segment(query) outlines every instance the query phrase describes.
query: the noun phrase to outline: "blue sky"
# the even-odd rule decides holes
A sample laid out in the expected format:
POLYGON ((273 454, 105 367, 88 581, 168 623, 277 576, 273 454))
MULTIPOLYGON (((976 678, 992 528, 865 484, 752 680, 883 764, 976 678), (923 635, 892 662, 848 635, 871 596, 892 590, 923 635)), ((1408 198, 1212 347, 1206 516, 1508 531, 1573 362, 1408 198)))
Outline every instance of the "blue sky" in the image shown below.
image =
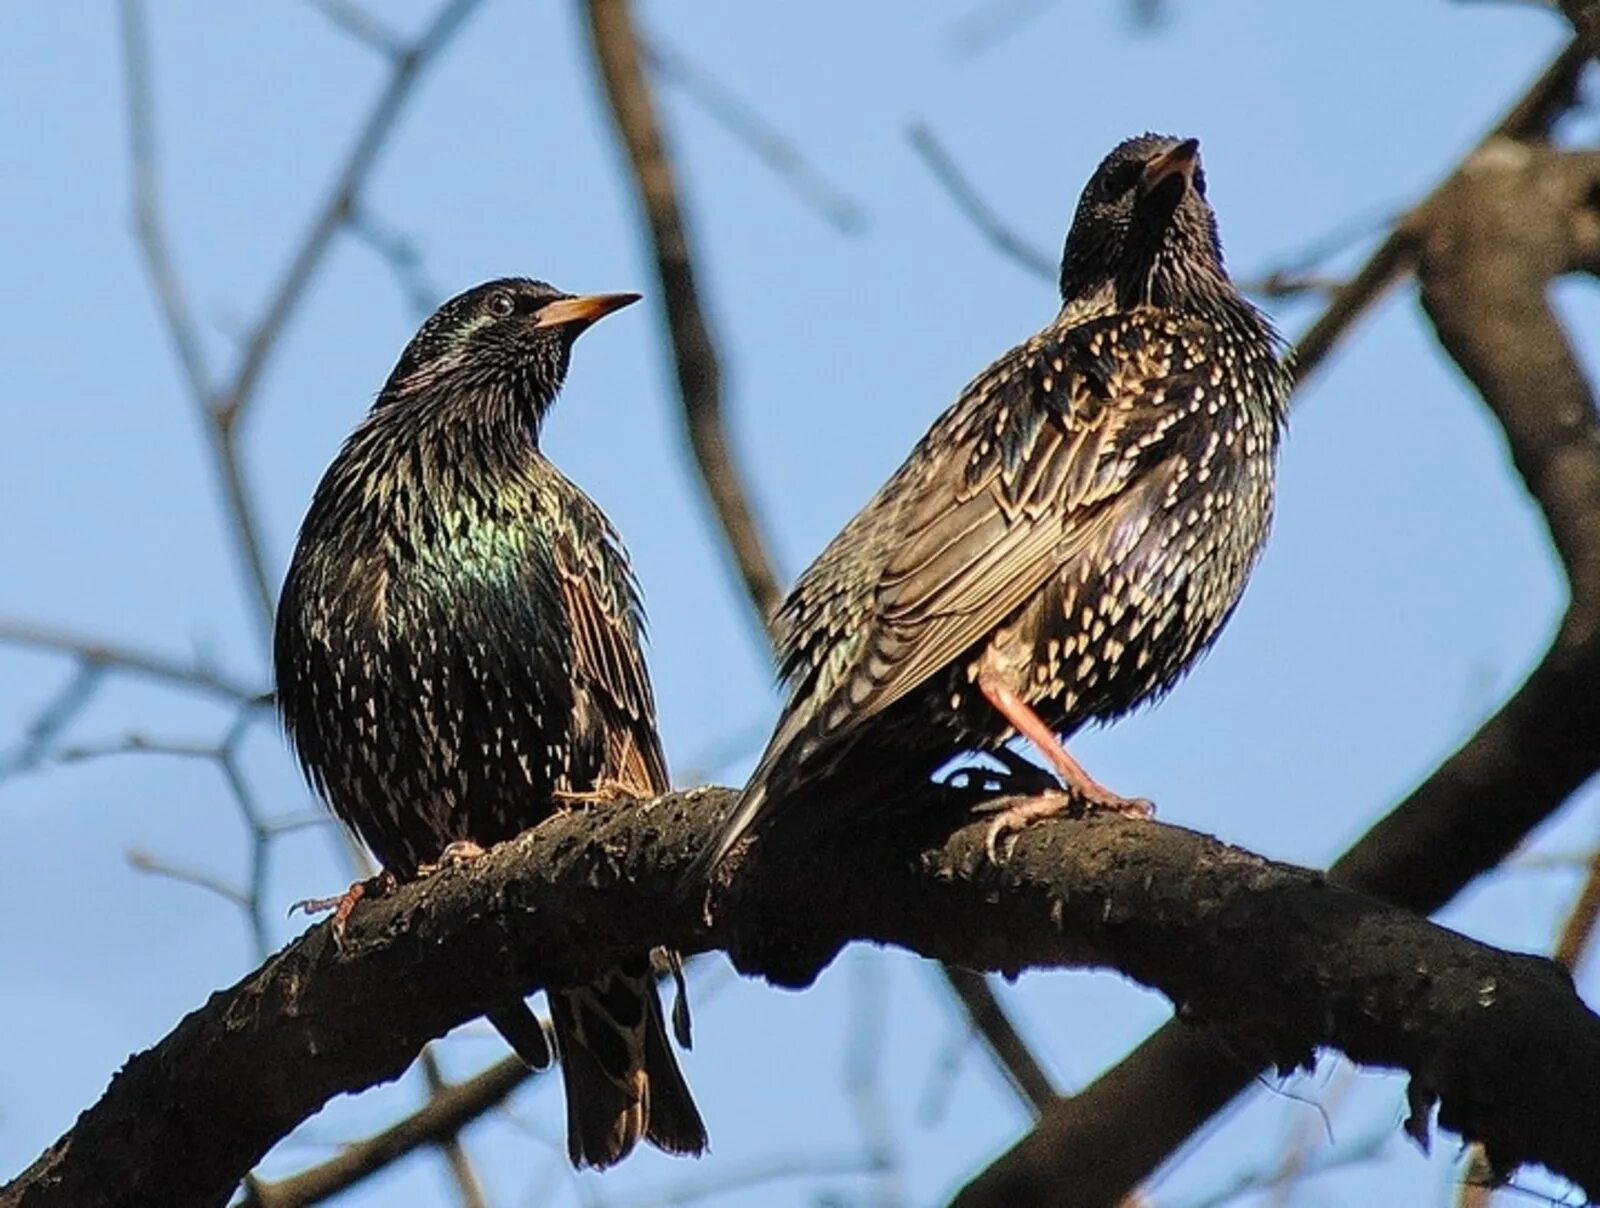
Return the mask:
MULTIPOLYGON (((1118 3, 1053 4, 975 57, 952 53, 950 32, 974 4, 642 5, 644 26, 785 132, 866 217, 858 234, 840 235, 679 89, 661 95, 685 190, 710 318, 723 347, 733 432, 787 580, 846 521, 971 375, 1054 313, 1053 285, 1000 258, 957 213, 906 141, 910 123, 928 123, 1009 224, 1054 256, 1081 184, 1112 143, 1147 128, 1200 137, 1231 266, 1248 277, 1358 218, 1398 211, 1450 166, 1563 41, 1564 26, 1532 5, 1179 3, 1161 30, 1141 33, 1118 3)), ((1107 784, 1158 801, 1162 816, 1279 858, 1324 865, 1461 740, 1537 659, 1563 603, 1561 585, 1495 429, 1434 344, 1407 289, 1373 313, 1299 401, 1282 461, 1279 524, 1260 572, 1219 648, 1167 703, 1079 742, 1079 756, 1107 784)), ((264 644, 230 547, 204 445, 133 244, 116 14, 106 5, 9 5, 0 10, 0 221, 11 234, 0 320, 1 619, 30 618, 215 664, 265 686, 264 644)), ((714 1156, 696 1166, 644 1154, 602 1180, 563 1173, 558 1091, 540 1084, 468 1135, 496 1204, 636 1204, 688 1180, 727 1178, 773 1159, 831 1171, 772 1183, 766 1203, 810 1204, 822 1190, 920 1205, 947 1192, 1022 1131, 1026 1117, 963 1027, 934 970, 912 957, 856 949, 800 996, 707 971, 687 1070, 713 1133, 714 1156), (845 1073, 868 1025, 882 1119, 901 1165, 885 1179, 835 1171, 860 1152, 862 1094, 849 1095, 845 1073)), ((213 764, 142 754, 49 766, 0 784, 0 1175, 16 1171, 66 1128, 122 1061, 257 961, 241 916, 216 897, 130 868, 129 850, 241 880, 251 845, 213 764)), ((363 199, 381 221, 415 241, 428 279, 446 294, 493 276, 527 272, 579 291, 652 288, 644 247, 573 6, 485 2, 422 86, 363 199)), ((209 5, 149 5, 164 192, 176 258, 214 367, 226 368, 381 84, 383 63, 305 4, 209 5)), ((547 434, 547 451, 608 510, 630 545, 648 600, 662 729, 675 770, 736 782, 777 707, 765 655, 723 566, 679 434, 654 299, 586 335, 547 434)), ((342 236, 270 364, 245 437, 274 577, 282 572, 306 499, 339 441, 368 405, 418 318, 370 248, 342 236)), ((1254 1096, 1159 1184, 1158 1204, 1188 1204, 1276 1154, 1332 1098, 1332 1138, 1347 1145, 1400 1119, 1401 1083, 1365 1075, 1345 1091, 1324 1072, 1254 1096)), ((1065 1090, 1082 1084, 1168 1015, 1166 1002, 1108 973, 1033 974, 1002 991, 1065 1090)), ((1496 944, 1546 949, 1576 882, 1564 869, 1500 873, 1468 893, 1445 919, 1496 944)), ((216 741, 230 715, 192 695, 113 678, 64 739, 216 741)), ((1395 1134, 1381 1156, 1311 1184, 1303 1202, 1448 1202, 1455 1153, 1447 1142, 1428 1161, 1395 1134)), ((347 874, 326 827, 279 840, 269 882, 274 945, 304 926, 282 907, 341 886, 347 874)), ((417 1102, 414 1076, 401 1087, 334 1104, 268 1160, 271 1172, 294 1170, 417 1102)), ((0 646, 0 753, 71 674, 62 659, 0 646)), ((269 813, 295 816, 311 805, 270 721, 251 731, 243 763, 269 813)), ((425 1157, 350 1196, 348 1203, 425 1202, 445 1186, 440 1162, 425 1157)), ((1543 851, 1568 854, 1590 843, 1600 808, 1591 790, 1539 839, 1543 851)), ((497 1039, 474 1026, 444 1047, 448 1069, 463 1076, 501 1054, 497 1039)), ((1592 287, 1560 293, 1595 367, 1600 314, 1592 287)), ((416 29, 429 5, 386 5, 392 23, 416 29)), ((1315 311, 1299 303, 1275 312, 1291 336, 1315 311)))

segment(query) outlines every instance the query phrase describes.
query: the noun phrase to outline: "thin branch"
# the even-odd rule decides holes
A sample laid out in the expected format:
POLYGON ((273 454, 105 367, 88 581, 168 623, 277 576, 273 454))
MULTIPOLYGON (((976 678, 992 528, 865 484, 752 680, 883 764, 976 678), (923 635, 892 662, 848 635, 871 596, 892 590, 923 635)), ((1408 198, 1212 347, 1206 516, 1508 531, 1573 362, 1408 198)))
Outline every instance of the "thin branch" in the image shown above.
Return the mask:
POLYGON ((981 197, 932 130, 924 124, 916 123, 909 128, 908 139, 960 211, 1003 256, 1032 274, 1054 284, 1058 276, 1058 260, 1025 240, 1002 220, 981 197))
MULTIPOLYGON (((875 1161, 858 1154, 818 1154, 773 1157, 743 1162, 730 1162, 718 1168, 714 1173, 663 1181, 665 1185, 650 1194, 617 1202, 616 1208, 684 1208, 714 1197, 730 1195, 735 1192, 751 1192, 765 1184, 799 1178, 875 1176, 881 1173, 875 1161)), ((817 1203, 829 1203, 828 1197, 820 1197, 817 1203)))
MULTIPOLYGON (((1459 164, 1410 215, 1402 217, 1357 274, 1333 298, 1324 312, 1296 342, 1293 365, 1297 386, 1311 376, 1353 324, 1415 266, 1416 237, 1430 204, 1463 170, 1459 164)), ((1500 139, 1524 140, 1544 136, 1557 116, 1572 105, 1580 76, 1589 57, 1583 38, 1575 36, 1462 162, 1468 164, 1476 153, 1500 139)))
POLYGON ((253 1181, 240 1208, 303 1208, 327 1201, 374 1173, 421 1148, 437 1145, 458 1134, 465 1126, 506 1101, 514 1092, 535 1074, 516 1056, 502 1060, 465 1082, 445 1086, 434 1092, 425 1106, 386 1130, 342 1150, 336 1157, 277 1182, 253 1181))
MULTIPOLYGON (((444 1158, 456 1188, 458 1198, 462 1208, 488 1208, 487 1201, 460 1136, 460 1129, 446 1133, 436 1143, 444 1158)), ((423 1049, 418 1061, 429 1091, 429 1106, 437 1102, 440 1096, 450 1089, 440 1069, 435 1046, 429 1045, 423 1049)))
POLYGON ((244 890, 210 873, 169 862, 142 849, 135 848, 127 852, 127 860, 130 866, 139 871, 200 889, 219 897, 249 914, 251 907, 249 896, 244 890))
POLYGON ((213 383, 207 371, 197 331, 172 261, 162 220, 148 49, 142 0, 120 0, 137 238, 195 404, 205 424, 215 469, 224 494, 238 552, 263 635, 270 632, 275 597, 257 507, 248 482, 238 441, 239 427, 252 404, 261 376, 292 314, 300 305, 337 232, 346 222, 371 169, 387 142, 422 72, 449 42, 479 0, 446 0, 419 38, 393 56, 391 73, 334 182, 331 192, 288 261, 286 270, 247 337, 229 382, 213 383))
POLYGON ((120 6, 137 240, 193 399, 205 423, 216 472, 226 498, 244 573, 265 628, 270 625, 273 595, 260 539, 259 522, 230 436, 217 419, 210 402, 213 387, 196 326, 172 259, 162 218, 148 47, 143 0, 121 0, 120 6))
POLYGON ((902 1153, 883 1088, 883 1059, 889 1030, 884 963, 872 952, 852 962, 850 984, 851 1000, 845 1045, 844 1086, 861 1147, 860 1167, 878 1174, 883 1193, 878 1199, 899 1202, 898 1178, 902 1164, 902 1153))
POLYGON ((54 742, 72 723, 94 696, 103 679, 106 668, 80 661, 73 674, 39 710, 26 728, 22 740, 11 754, 0 758, 0 780, 31 771, 46 759, 54 742))
POLYGON ((660 311, 668 328, 689 444, 733 561, 763 630, 781 602, 782 592, 748 492, 730 453, 723 423, 720 363, 701 305, 688 234, 671 163, 642 66, 641 47, 627 0, 588 0, 585 5, 592 48, 618 135, 626 152, 639 202, 648 226, 660 291, 660 311))
MULTIPOLYGON (((1187 1208, 1220 1208, 1261 1192, 1285 1193, 1291 1188, 1297 1188, 1309 1179, 1355 1166, 1370 1163, 1383 1156, 1393 1140, 1393 1131, 1381 1130, 1349 1144, 1318 1155, 1304 1158, 1294 1170, 1287 1172, 1277 1166, 1243 1173, 1219 1191, 1192 1202, 1187 1208)), ((1273 1203, 1288 1203, 1288 1199, 1278 1200, 1273 1203)))
POLYGON ((303 237, 250 336, 230 386, 213 404, 220 424, 228 429, 242 419, 254 398, 257 383, 287 321, 299 305, 335 234, 348 218, 372 168, 388 141, 423 72, 451 41, 480 0, 446 0, 418 38, 397 55, 388 81, 376 100, 326 198, 303 237))
POLYGON ((951 53, 962 59, 974 58, 1020 30, 1054 4, 1056 0, 984 0, 952 24, 946 36, 951 53))
POLYGON ((397 59, 405 52, 406 46, 403 37, 366 9, 350 0, 309 0, 329 21, 348 34, 391 59, 397 59))
POLYGON ((88 667, 116 671, 192 689, 252 707, 264 707, 270 700, 260 689, 230 678, 199 662, 187 663, 135 647, 121 646, 95 637, 28 621, 0 619, 0 644, 39 650, 73 657, 88 667))
POLYGON ((426 273, 420 252, 408 236, 386 225, 366 207, 358 203, 352 206, 348 221, 350 233, 377 254, 389 268, 409 308, 419 320, 432 312, 441 300, 441 292, 426 273))
POLYGON ((795 195, 841 235, 859 235, 868 223, 864 206, 830 183, 804 156, 793 142, 758 113, 657 35, 641 42, 640 51, 646 65, 660 80, 679 89, 774 173, 795 195))
POLYGON ((965 1011, 973 1028, 984 1040, 996 1065, 1006 1074, 1017 1094, 1033 1107, 1036 1116, 1051 1107, 1060 1097, 1039 1062, 1018 1032, 986 977, 970 970, 949 966, 945 970, 947 980, 965 1011))
POLYGON ((1585 880, 1564 922, 1552 952, 1553 959, 1577 973, 1585 956, 1597 922, 1600 918, 1600 848, 1590 858, 1585 880))

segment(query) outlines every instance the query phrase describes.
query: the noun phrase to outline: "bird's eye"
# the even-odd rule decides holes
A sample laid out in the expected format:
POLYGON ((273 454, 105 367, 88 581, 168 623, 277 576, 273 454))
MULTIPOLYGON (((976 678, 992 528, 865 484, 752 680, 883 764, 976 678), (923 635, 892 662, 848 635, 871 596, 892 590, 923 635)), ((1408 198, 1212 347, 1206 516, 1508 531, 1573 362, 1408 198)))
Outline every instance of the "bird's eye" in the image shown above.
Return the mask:
POLYGON ((509 293, 504 291, 495 291, 488 300, 488 306, 491 313, 498 317, 508 317, 515 312, 515 301, 509 293))

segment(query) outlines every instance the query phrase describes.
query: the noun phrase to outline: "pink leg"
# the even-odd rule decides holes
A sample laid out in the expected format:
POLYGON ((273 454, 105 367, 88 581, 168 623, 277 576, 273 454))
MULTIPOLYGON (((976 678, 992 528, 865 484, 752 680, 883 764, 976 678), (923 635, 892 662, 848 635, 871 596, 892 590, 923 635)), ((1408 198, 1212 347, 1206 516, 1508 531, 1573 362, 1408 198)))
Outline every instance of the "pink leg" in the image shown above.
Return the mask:
POLYGON ((981 674, 977 683, 984 696, 1018 733, 1029 740, 1066 782, 1069 793, 1046 793, 1005 809, 991 825, 986 845, 991 859, 995 859, 997 840, 1007 832, 1022 828, 1033 822, 1064 813, 1075 802, 1091 810, 1108 810, 1135 819, 1149 819, 1154 813, 1153 803, 1141 798, 1127 798, 1113 792, 1095 781, 1067 751, 1037 712, 1005 685, 981 674))
POLYGON ((289 914, 299 911, 309 914, 321 913, 329 910, 333 910, 332 931, 336 945, 342 945, 345 930, 348 919, 357 904, 367 897, 380 897, 397 887, 398 882, 392 873, 385 871, 368 880, 355 882, 341 895, 329 898, 301 900, 290 907, 289 914))

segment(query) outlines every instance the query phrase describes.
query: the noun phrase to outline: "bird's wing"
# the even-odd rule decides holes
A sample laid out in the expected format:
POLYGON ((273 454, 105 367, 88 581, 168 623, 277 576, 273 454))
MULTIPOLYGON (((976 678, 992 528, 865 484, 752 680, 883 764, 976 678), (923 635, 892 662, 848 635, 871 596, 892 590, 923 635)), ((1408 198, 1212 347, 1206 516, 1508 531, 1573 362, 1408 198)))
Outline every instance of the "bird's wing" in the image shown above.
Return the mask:
POLYGON ((1170 432, 1187 411, 1175 392, 1173 342, 1130 330, 1125 316, 1075 329, 1060 340, 1037 340, 1012 351, 972 384, 869 507, 821 558, 797 588, 786 631, 792 668, 810 663, 809 704, 815 738, 858 724, 893 704, 991 632, 1085 550, 1125 538, 1116 531, 1128 509, 1115 506, 1133 483, 1150 481, 1144 469, 1171 456, 1170 432), (827 634, 816 634, 815 617, 830 612, 844 619, 827 634), (855 591, 853 609, 839 599, 855 591))
POLYGON ((607 755, 601 776, 646 795, 660 794, 670 786, 657 729, 653 693, 642 649, 643 619, 638 590, 618 535, 597 508, 585 498, 575 523, 563 525, 555 546, 558 585, 572 633, 574 676, 599 708, 607 755))

